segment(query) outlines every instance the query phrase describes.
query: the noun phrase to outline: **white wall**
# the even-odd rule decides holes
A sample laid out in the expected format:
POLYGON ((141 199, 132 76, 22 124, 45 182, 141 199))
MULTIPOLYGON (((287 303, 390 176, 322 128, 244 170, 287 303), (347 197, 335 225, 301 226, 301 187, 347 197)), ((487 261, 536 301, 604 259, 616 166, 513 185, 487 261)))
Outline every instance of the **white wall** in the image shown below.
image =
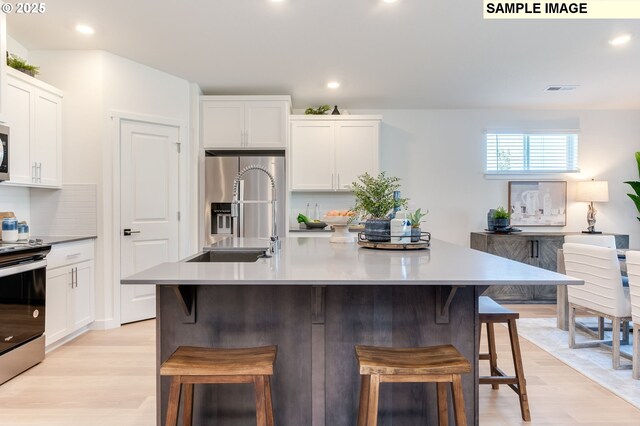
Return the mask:
MULTIPOLYGON (((114 170, 118 170, 115 157, 117 140, 114 136, 114 126, 111 118, 114 112, 150 117, 158 117, 183 122, 186 127, 184 144, 189 146, 188 128, 190 101, 189 83, 182 79, 103 51, 31 51, 29 56, 31 61, 41 66, 41 79, 61 89, 64 93, 63 120, 63 184, 97 183, 98 238, 96 246, 96 326, 110 327, 119 325, 119 259, 117 255, 119 244, 118 235, 114 235, 114 229, 119 226, 119 200, 114 197, 114 170)), ((115 188, 115 193, 119 195, 119 188, 115 188)))
MULTIPOLYGON (((469 232, 485 229, 487 210, 508 203, 508 180, 487 179, 484 175, 484 148, 483 131, 488 128, 580 128, 579 154, 581 173, 555 176, 544 176, 548 180, 568 180, 568 209, 567 226, 563 228, 525 228, 529 230, 573 231, 586 229, 586 203, 575 202, 575 180, 601 179, 609 181, 610 202, 595 205, 598 211, 596 229, 607 232, 626 233, 631 236, 631 247, 640 245, 640 224, 636 218, 638 214, 633 203, 626 195, 629 187, 622 182, 629 180, 638 180, 638 172, 633 153, 640 150, 640 110, 623 111, 463 110, 359 110, 351 114, 379 114, 383 116, 381 128, 381 169, 402 178, 402 195, 411 198, 411 206, 430 210, 424 226, 434 237, 465 245, 469 244, 469 232)), ((523 177, 510 180, 530 180, 523 177)))
MULTIPOLYGON (((14 54, 26 60, 29 60, 29 53, 27 49, 19 42, 9 35, 7 35, 7 53, 14 54)), ((38 65, 37 63, 33 65, 38 65)))

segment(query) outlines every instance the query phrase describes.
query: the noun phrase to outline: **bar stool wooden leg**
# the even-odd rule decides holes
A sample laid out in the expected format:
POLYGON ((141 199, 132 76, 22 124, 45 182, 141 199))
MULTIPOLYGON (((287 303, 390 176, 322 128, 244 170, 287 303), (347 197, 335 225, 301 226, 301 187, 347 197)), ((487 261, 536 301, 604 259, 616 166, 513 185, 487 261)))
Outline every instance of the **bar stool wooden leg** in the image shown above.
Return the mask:
POLYGON ((271 389, 270 376, 265 377, 266 389, 266 394, 267 426, 274 426, 274 422, 273 409, 271 389))
POLYGON ((171 381, 167 409, 166 426, 177 426, 178 411, 179 407, 180 400, 181 380, 181 376, 173 376, 171 381))
POLYGON ((254 376, 253 380, 254 382, 255 393, 256 407, 256 422, 257 426, 267 426, 266 399, 265 395, 266 387, 265 380, 264 376, 254 376))
POLYGON ((437 393, 438 415, 438 426, 448 426, 448 415, 447 392, 447 382, 437 382, 437 393))
POLYGON ((358 421, 357 426, 367 426, 368 399, 369 401, 370 375, 361 375, 360 401, 359 406, 358 421))
POLYGON ((451 385, 452 391, 452 396, 454 408, 454 415, 456 422, 456 426, 467 426, 465 407, 462 387, 461 380, 461 376, 458 374, 453 374, 452 377, 452 381, 451 385))
MULTIPOLYGON (((491 322, 487 322, 486 325, 487 329, 488 351, 489 355, 490 371, 491 376, 496 376, 500 375, 497 368, 497 353, 496 349, 495 340, 494 324, 491 322)), ((492 389, 499 389, 499 384, 495 383, 496 384, 492 384, 492 389)))
POLYGON ((375 374, 369 376, 370 378, 368 397, 367 408, 367 419, 366 426, 377 426, 378 405, 379 399, 379 394, 380 376, 375 374))
POLYGON ((511 318, 508 322, 508 326, 511 344, 515 373, 518 385, 518 392, 522 418, 525 421, 530 421, 531 419, 528 398, 526 387, 526 382, 524 374, 521 353, 517 331, 516 320, 511 318))
POLYGON ((184 400, 183 405, 183 426, 192 426, 193 408, 193 399, 194 383, 187 383, 183 385, 184 400))

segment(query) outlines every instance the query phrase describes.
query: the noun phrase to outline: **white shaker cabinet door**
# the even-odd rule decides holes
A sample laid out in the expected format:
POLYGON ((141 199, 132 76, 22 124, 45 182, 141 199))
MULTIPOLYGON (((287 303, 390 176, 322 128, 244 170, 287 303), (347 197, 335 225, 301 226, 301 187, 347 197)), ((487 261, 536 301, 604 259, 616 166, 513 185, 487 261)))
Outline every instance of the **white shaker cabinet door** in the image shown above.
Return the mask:
POLYGON ((353 182, 357 180, 358 176, 366 172, 373 176, 378 175, 378 133, 379 121, 342 121, 336 122, 335 137, 335 146, 336 178, 335 189, 340 190, 350 190, 353 182))
POLYGON ((33 184, 32 177, 34 174, 35 163, 32 159, 33 140, 32 135, 34 131, 34 115, 33 108, 35 93, 32 87, 28 84, 20 80, 10 77, 7 82, 6 105, 6 114, 7 122, 10 127, 11 134, 9 155, 10 157, 10 183, 21 184, 33 184))
POLYGON ((287 118, 287 114, 286 103, 281 101, 258 101, 254 102, 247 102, 245 106, 245 147, 285 147, 287 140, 286 136, 287 118))
POLYGON ((94 319, 94 261, 88 261, 73 265, 74 271, 74 287, 71 293, 73 301, 71 324, 73 331, 77 330, 86 325, 90 324, 94 319))
POLYGON ((215 101, 204 101, 201 103, 202 139, 204 149, 211 148, 239 148, 244 146, 245 137, 245 102, 215 101))
POLYGON ((291 172, 291 190, 333 190, 336 177, 334 170, 335 166, 334 135, 334 126, 333 122, 305 121, 297 122, 293 121, 291 128, 291 152, 290 156, 291 172))
POLYGON ((36 171, 38 178, 38 184, 45 186, 52 186, 59 187, 62 183, 62 162, 61 158, 62 148, 62 131, 61 127, 62 123, 61 113, 62 109, 62 98, 56 95, 47 92, 43 90, 37 90, 34 98, 35 104, 35 127, 34 125, 36 171))
POLYGON ((46 298, 45 321, 46 346, 66 336, 72 332, 70 328, 69 319, 72 308, 70 302, 69 293, 71 289, 71 268, 65 266, 46 271, 46 298))

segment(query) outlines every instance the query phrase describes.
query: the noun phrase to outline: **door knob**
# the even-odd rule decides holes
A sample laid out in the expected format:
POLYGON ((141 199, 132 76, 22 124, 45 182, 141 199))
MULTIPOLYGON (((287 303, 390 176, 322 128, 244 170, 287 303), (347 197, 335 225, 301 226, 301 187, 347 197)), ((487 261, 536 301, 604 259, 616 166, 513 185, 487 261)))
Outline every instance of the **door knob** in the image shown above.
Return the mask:
POLYGON ((127 228, 125 229, 124 230, 124 236, 130 236, 131 234, 140 233, 140 231, 132 231, 131 229, 127 228))

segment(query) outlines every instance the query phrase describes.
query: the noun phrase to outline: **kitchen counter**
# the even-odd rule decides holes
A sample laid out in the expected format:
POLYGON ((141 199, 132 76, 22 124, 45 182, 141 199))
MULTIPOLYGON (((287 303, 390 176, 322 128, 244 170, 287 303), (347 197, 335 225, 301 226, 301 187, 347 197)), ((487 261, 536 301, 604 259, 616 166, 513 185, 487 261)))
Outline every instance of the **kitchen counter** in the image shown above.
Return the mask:
MULTIPOLYGON (((360 248, 355 244, 335 244, 325 239, 309 238, 284 238, 280 255, 247 263, 192 263, 184 262, 164 263, 122 279, 121 284, 196 285, 256 284, 261 285, 388 285, 392 284, 411 285, 471 285, 475 286, 498 285, 541 285, 576 284, 582 281, 556 273, 434 239, 431 248, 426 250, 396 251, 375 250, 360 248)), ((265 249, 270 245, 267 239, 254 239, 228 238, 206 249, 265 249)))
MULTIPOLYGON (((478 319, 478 298, 489 285, 507 285, 582 284, 579 280, 477 251, 436 240, 430 250, 386 251, 360 248, 355 244, 333 244, 324 238, 284 238, 280 254, 251 263, 164 263, 123 279, 122 284, 153 284, 157 286, 157 424, 164 424, 170 378, 159 376, 159 366, 181 345, 220 347, 247 347, 278 344, 278 355, 272 382, 275 423, 282 426, 316 425, 349 426, 356 423, 360 380, 353 349, 356 344, 402 347, 452 344, 471 362, 472 372, 463 376, 462 385, 469 424, 478 425, 478 338, 481 325, 478 319)), ((194 424, 222 424, 229 426, 255 424, 254 396, 249 386, 204 386, 195 391, 194 424)), ((400 426, 437 423, 436 387, 420 384, 386 384, 380 396, 379 423, 400 426)), ((266 247, 268 240, 226 240, 210 248, 236 249, 266 247)))
POLYGON ((70 242, 80 241, 88 239, 96 239, 98 236, 30 236, 30 239, 41 239, 43 242, 43 244, 49 244, 53 245, 58 244, 70 242))

